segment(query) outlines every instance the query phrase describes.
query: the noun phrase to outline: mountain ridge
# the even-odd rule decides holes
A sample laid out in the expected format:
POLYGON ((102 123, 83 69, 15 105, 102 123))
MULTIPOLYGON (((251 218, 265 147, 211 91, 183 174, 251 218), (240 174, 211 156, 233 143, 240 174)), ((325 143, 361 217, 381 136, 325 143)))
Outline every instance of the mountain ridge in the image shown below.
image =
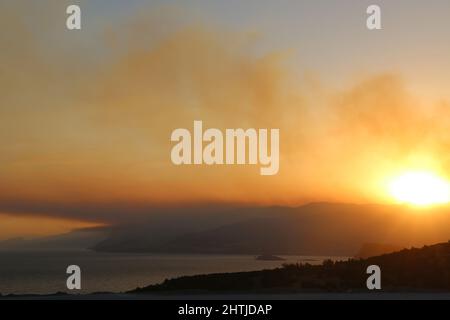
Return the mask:
MULTIPOLYGON (((138 219, 131 219, 127 224, 118 224, 95 229, 101 233, 102 237, 93 236, 85 241, 81 237, 77 241, 86 248, 101 252, 174 253, 225 254, 248 254, 342 256, 354 256, 367 243, 385 244, 397 248, 425 245, 445 241, 450 238, 450 210, 448 206, 420 209, 399 205, 355 204, 318 202, 296 207, 273 206, 269 207, 213 207, 196 210, 194 208, 162 211, 154 215, 143 216, 138 219)), ((25 242, 31 245, 33 241, 48 246, 58 240, 58 236, 44 240, 36 240, 25 242)), ((66 240, 59 242, 70 246, 70 237, 65 236, 66 240)), ((3 242, 0 247, 6 247, 7 243, 3 242)))

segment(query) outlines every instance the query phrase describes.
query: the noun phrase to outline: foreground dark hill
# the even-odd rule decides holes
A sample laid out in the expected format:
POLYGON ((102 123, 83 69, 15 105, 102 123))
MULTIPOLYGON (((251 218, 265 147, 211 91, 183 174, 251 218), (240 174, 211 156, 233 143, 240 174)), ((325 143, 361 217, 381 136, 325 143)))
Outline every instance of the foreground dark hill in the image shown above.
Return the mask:
POLYGON ((448 242, 424 247, 420 249, 411 249, 385 255, 364 259, 333 262, 329 260, 318 266, 314 266, 306 264, 298 265, 287 265, 282 268, 261 271, 191 276, 168 280, 161 284, 135 289, 132 293, 204 292, 298 292, 306 291, 337 292, 362 291, 367 290, 366 285, 367 275, 366 270, 369 265, 378 265, 381 269, 381 282, 383 291, 409 292, 414 291, 441 291, 450 292, 450 241, 448 242))

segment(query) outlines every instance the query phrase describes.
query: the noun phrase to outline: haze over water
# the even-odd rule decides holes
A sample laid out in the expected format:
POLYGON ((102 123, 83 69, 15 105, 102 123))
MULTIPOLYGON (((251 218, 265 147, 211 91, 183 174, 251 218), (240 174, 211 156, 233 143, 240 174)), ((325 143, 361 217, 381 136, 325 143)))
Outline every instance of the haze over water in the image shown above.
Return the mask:
POLYGON ((284 256, 285 261, 264 261, 256 260, 255 256, 243 255, 181 255, 97 253, 90 251, 77 250, 71 251, 0 251, 0 294, 49 294, 57 292, 67 292, 65 269, 71 264, 78 264, 82 270, 82 290, 71 291, 71 293, 116 292, 121 292, 161 282, 168 278, 190 275, 230 272, 250 271, 280 267, 284 263, 307 262, 311 264, 320 264, 325 257, 314 257, 284 256))

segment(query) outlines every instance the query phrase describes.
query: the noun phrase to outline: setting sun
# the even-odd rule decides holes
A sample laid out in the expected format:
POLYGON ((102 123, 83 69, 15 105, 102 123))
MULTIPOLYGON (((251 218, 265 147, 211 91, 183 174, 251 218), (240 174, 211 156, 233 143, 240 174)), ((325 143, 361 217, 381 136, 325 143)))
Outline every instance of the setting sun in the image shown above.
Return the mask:
POLYGON ((421 206, 446 203, 450 201, 450 186, 448 182, 432 173, 426 172, 408 172, 397 177, 390 183, 389 190, 392 195, 397 201, 414 205, 421 206))

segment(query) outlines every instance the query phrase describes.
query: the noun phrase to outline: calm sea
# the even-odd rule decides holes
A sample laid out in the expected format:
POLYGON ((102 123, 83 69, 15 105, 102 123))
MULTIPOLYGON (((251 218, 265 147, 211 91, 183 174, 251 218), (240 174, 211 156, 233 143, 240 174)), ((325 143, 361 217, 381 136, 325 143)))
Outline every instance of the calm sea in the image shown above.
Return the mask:
MULTIPOLYGON (((255 256, 241 255, 192 255, 132 254, 100 253, 89 251, 45 251, 0 251, 0 294, 28 294, 32 293, 43 294, 67 291, 66 286, 66 267, 73 264, 80 266, 82 273, 82 289, 79 293, 104 292, 121 292, 144 286, 161 282, 166 279, 186 275, 259 270, 279 267, 284 263, 307 262, 311 264, 319 264, 328 257, 282 256, 287 261, 256 261, 255 256)), ((337 260, 346 258, 333 257, 332 259, 337 260)))

